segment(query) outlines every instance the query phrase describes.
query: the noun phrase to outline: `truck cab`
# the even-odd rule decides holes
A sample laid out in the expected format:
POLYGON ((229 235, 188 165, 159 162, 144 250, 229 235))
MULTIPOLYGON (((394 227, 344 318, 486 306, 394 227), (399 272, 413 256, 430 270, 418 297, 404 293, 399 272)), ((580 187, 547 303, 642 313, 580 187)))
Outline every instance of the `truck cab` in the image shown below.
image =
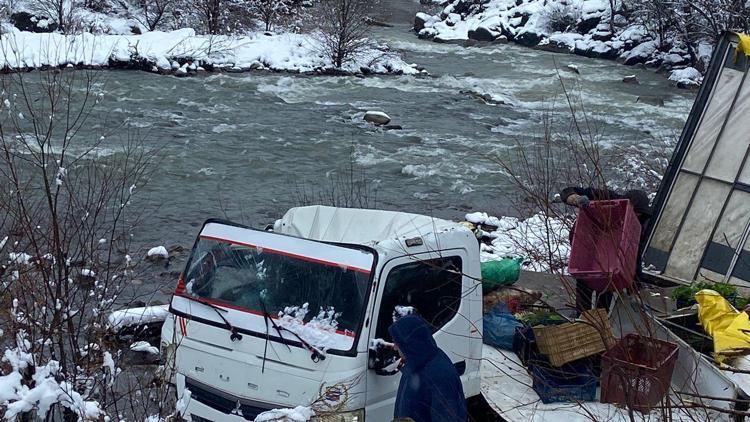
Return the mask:
POLYGON ((170 314, 162 328, 162 345, 179 396, 186 405, 184 416, 193 421, 233 421, 254 420, 257 415, 270 409, 312 405, 335 410, 335 416, 317 419, 336 421, 382 421, 391 420, 400 374, 385 367, 393 361, 376 346, 391 342, 387 328, 400 313, 415 311, 431 325, 437 345, 448 354, 461 377, 466 398, 480 394, 480 376, 482 316, 479 250, 474 234, 459 224, 430 217, 399 212, 313 206, 290 209, 269 231, 256 230, 225 221, 209 220, 203 225, 171 301, 170 314))

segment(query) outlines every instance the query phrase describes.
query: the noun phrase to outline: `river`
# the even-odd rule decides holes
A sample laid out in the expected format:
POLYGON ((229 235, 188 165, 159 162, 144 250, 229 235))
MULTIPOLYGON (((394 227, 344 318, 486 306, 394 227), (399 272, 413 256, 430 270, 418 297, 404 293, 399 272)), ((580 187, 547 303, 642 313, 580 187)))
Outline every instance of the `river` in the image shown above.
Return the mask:
MULTIPOLYGON (((656 138, 677 139, 695 94, 670 87, 664 75, 607 61, 543 52, 510 44, 467 48, 419 40, 410 30, 413 12, 420 6, 399 0, 385 18, 395 26, 375 29, 375 36, 403 53, 407 61, 425 66, 431 76, 333 77, 311 77, 269 73, 217 74, 182 79, 139 72, 112 71, 108 74, 103 105, 110 121, 126 121, 146 137, 146 143, 159 149, 158 165, 150 184, 140 189, 133 203, 149 211, 134 236, 140 247, 180 245, 189 248, 204 219, 224 216, 258 228, 272 222, 297 200, 300 183, 309 189, 321 189, 353 159, 357 169, 364 170, 377 193, 377 206, 456 219, 468 211, 509 212, 508 197, 515 194, 507 176, 483 154, 502 154, 517 142, 541 131, 542 115, 562 92, 556 67, 577 66, 581 75, 562 70, 563 79, 583 98, 590 118, 606 142, 619 145, 635 145, 656 138), (365 110, 385 110, 403 130, 380 130, 362 123, 365 110), (489 105, 461 92, 469 90, 509 99, 510 105, 489 105), (637 96, 649 94, 667 98, 663 107, 636 102, 637 96), (636 74, 640 85, 624 84, 623 76, 636 74)), ((158 282, 173 286, 173 277, 162 277, 158 282)), ((180 269, 180 258, 169 270, 180 269)))

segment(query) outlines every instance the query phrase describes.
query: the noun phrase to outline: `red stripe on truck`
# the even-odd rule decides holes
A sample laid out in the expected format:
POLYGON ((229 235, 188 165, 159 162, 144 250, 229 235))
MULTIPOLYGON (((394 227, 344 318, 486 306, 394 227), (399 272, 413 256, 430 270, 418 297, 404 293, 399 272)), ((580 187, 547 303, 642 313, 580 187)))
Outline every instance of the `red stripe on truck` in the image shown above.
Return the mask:
POLYGON ((212 236, 200 235, 201 239, 217 241, 218 242, 243 246, 255 249, 260 249, 264 251, 268 251, 272 253, 314 263, 330 266, 342 268, 346 270, 350 270, 370 275, 371 269, 366 269, 348 266, 344 264, 320 259, 288 252, 242 242, 225 239, 212 236))

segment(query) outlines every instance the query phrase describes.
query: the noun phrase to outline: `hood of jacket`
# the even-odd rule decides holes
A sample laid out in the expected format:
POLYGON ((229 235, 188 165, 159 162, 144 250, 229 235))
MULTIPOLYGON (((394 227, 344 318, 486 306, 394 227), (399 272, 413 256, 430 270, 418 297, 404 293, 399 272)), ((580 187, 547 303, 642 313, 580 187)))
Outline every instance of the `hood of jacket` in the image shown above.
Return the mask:
POLYGON ((400 318, 389 327, 389 332, 394 342, 398 347, 406 359, 405 369, 410 370, 416 370, 422 367, 428 362, 433 359, 439 349, 426 322, 419 316, 412 314, 400 318))

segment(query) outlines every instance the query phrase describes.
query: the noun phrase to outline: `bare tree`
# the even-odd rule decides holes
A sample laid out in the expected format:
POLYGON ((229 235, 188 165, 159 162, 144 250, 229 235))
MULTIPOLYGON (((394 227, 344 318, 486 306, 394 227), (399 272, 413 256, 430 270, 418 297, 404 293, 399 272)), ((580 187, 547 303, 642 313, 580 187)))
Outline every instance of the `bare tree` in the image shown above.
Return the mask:
POLYGON ((293 6, 291 2, 287 0, 252 0, 250 7, 254 14, 256 14, 264 25, 266 31, 271 31, 273 27, 281 16, 289 14, 293 6))
POLYGON ((318 20, 320 27, 321 47, 322 51, 332 62, 335 67, 340 68, 361 53, 369 44, 368 36, 371 29, 366 20, 374 9, 374 1, 366 0, 321 0, 318 6, 318 20))
POLYGON ((141 5, 143 9, 143 24, 151 31, 156 30, 163 18, 167 15, 169 10, 174 2, 174 0, 142 0, 141 5))
MULTIPOLYGON (((203 27, 204 32, 213 35, 241 32, 250 28, 252 23, 251 0, 184 0, 183 7, 175 7, 180 14, 185 13, 197 21, 198 25, 203 27), (181 13, 178 9, 184 9, 181 13)), ((172 0, 176 2, 181 0, 172 0)))
POLYGON ((222 12, 222 0, 197 0, 195 3, 199 13, 202 17, 203 23, 207 32, 210 34, 219 34, 221 29, 220 26, 220 19, 222 12))
POLYGON ((79 6, 76 0, 33 0, 32 7, 36 12, 53 18, 57 22, 59 30, 64 33, 69 33, 73 28, 73 16, 74 12, 79 6))
POLYGON ((706 63, 700 63, 698 55, 698 45, 703 42, 714 45, 719 41, 721 34, 725 31, 745 31, 750 30, 750 15, 745 0, 631 0, 622 5, 630 13, 632 22, 644 25, 655 37, 659 43, 659 48, 665 51, 676 45, 684 45, 691 59, 691 65, 701 67, 706 63))
MULTIPOLYGON (((38 72, 30 76, 18 72, 0 79, 0 214, 0 261, 9 264, 0 268, 0 296, 5 305, 0 310, 0 345, 6 356, 15 356, 13 363, 0 369, 0 374, 18 376, 18 395, 1 403, 6 411, 21 415, 31 409, 35 416, 47 420, 98 420, 108 414, 118 415, 127 406, 137 409, 150 395, 139 396, 150 383, 148 377, 127 377, 126 381, 118 368, 124 352, 113 342, 108 329, 110 312, 131 302, 127 295, 136 265, 131 243, 132 230, 142 217, 143 210, 134 207, 132 203, 148 179, 154 152, 120 125, 102 125, 109 129, 93 130, 100 117, 98 107, 105 95, 100 73, 61 69, 55 72, 38 72), (42 405, 40 388, 48 395, 42 405)), ((162 413, 159 402, 142 404, 148 412, 135 417, 142 420, 153 413, 162 413)))

